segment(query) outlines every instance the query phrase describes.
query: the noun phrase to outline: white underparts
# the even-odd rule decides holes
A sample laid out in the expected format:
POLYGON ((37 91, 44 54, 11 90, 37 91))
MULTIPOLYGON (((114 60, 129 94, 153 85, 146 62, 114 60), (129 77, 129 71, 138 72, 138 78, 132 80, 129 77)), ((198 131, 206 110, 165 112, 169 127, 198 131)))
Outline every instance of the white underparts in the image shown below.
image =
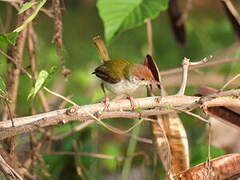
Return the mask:
POLYGON ((134 92, 138 87, 148 85, 146 84, 150 84, 146 81, 144 81, 139 79, 135 77, 131 77, 133 78, 130 78, 126 80, 121 80, 120 82, 113 84, 103 81, 104 85, 106 88, 107 89, 112 92, 118 95, 121 94, 130 94, 134 92))

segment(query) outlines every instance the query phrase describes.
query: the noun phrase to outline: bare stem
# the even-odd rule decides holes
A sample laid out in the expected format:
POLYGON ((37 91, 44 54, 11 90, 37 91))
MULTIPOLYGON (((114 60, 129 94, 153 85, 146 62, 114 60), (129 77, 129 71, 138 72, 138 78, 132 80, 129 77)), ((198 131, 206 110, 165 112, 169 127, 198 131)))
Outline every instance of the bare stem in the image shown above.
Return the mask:
MULTIPOLYGON (((205 58, 199 61, 195 62, 190 62, 190 59, 188 59, 185 57, 182 63, 183 67, 182 82, 181 86, 177 94, 175 95, 178 95, 183 96, 186 88, 188 76, 188 72, 189 66, 198 66, 203 64, 207 62, 208 60, 209 59, 205 58)), ((210 57, 211 59, 211 56, 210 57)))
MULTIPOLYGON (((238 59, 234 58, 230 59, 232 58, 229 58, 225 59, 218 59, 207 63, 201 64, 195 66, 191 66, 189 69, 189 70, 193 70, 205 67, 210 67, 222 64, 233 62, 240 62, 240 61, 239 57, 238 59)), ((162 76, 172 75, 173 74, 180 73, 184 70, 181 68, 173 68, 175 69, 165 70, 167 71, 162 71, 160 72, 162 76)))
POLYGON ((231 79, 226 83, 225 83, 221 89, 219 90, 223 91, 227 86, 240 77, 240 73, 238 74, 231 79))
POLYGON ((7 180, 14 180, 18 179, 19 180, 23 180, 23 178, 9 165, 7 163, 0 154, 0 168, 1 170, 4 174, 7 180))

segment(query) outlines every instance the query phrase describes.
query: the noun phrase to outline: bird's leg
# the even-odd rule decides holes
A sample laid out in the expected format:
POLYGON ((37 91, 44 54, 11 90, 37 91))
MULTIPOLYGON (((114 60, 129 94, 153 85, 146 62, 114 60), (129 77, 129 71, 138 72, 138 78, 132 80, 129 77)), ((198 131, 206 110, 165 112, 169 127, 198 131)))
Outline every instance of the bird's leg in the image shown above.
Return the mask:
POLYGON ((104 108, 103 111, 105 111, 109 110, 110 101, 106 94, 105 88, 103 83, 101 83, 101 87, 103 91, 104 95, 104 102, 103 100, 104 104, 104 108))
POLYGON ((127 99, 129 99, 132 109, 133 110, 135 110, 137 106, 135 102, 133 97, 127 94, 127 99))

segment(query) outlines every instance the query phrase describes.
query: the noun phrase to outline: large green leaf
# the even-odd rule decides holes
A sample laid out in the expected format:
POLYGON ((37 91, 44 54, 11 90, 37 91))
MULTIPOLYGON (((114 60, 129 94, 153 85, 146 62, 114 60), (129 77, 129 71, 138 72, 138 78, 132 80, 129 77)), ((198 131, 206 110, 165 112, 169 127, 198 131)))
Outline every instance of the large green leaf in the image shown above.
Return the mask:
POLYGON ((100 16, 103 21, 105 29, 105 38, 108 43, 116 36, 120 33, 128 29, 130 29, 138 26, 143 24, 146 19, 152 19, 156 18, 161 11, 166 9, 168 6, 168 0, 98 0, 97 5, 99 12, 100 16))

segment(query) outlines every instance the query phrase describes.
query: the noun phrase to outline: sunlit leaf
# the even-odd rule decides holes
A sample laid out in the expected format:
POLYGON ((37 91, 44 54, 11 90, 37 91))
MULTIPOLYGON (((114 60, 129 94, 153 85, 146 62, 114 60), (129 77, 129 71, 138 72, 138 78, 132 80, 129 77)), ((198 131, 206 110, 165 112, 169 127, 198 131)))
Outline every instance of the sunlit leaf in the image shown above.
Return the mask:
POLYGON ((0 43, 2 46, 6 46, 10 44, 13 45, 15 45, 17 36, 19 34, 16 32, 9 32, 11 33, 1 34, 0 35, 0 43))
POLYGON ((24 3, 18 13, 19 14, 20 14, 32 7, 34 5, 40 3, 38 2, 27 2, 25 3, 24 3))
POLYGON ((28 99, 33 98, 36 96, 36 95, 42 88, 45 84, 49 76, 49 74, 46 70, 42 70, 39 74, 35 84, 34 86, 31 90, 28 96, 28 99))
POLYGON ((33 12, 30 17, 29 17, 24 21, 22 25, 15 29, 14 32, 19 32, 23 30, 27 24, 33 20, 37 15, 42 6, 46 3, 47 0, 42 0, 36 7, 36 8, 33 12))
POLYGON ((6 91, 6 85, 3 79, 0 77, 0 94, 1 96, 5 96, 7 94, 6 91))
POLYGON ((38 92, 42 89, 49 80, 53 78, 53 77, 56 73, 58 68, 56 67, 58 66, 53 66, 48 70, 41 70, 36 81, 34 86, 31 90, 28 96, 28 99, 33 98, 35 97, 38 92))
POLYGON ((143 24, 145 20, 149 18, 152 19, 156 18, 160 12, 160 11, 165 10, 168 6, 168 0, 98 0, 97 5, 99 12, 100 16, 103 21, 105 29, 105 36, 107 43, 111 42, 113 38, 122 32, 129 29, 139 26, 143 24))

